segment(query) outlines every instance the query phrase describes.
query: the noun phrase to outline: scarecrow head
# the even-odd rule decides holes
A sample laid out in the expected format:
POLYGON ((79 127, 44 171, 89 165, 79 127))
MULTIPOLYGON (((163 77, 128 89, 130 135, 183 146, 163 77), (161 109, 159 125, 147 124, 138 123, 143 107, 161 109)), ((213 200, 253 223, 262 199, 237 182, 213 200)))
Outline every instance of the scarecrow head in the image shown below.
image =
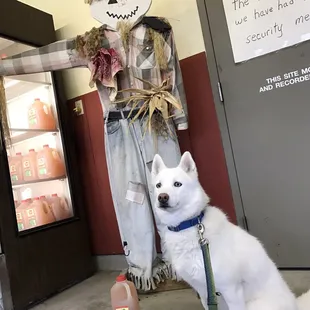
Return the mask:
POLYGON ((152 0, 84 0, 91 5, 90 6, 92 16, 101 23, 109 26, 116 29, 117 23, 121 21, 129 22, 134 24, 142 18, 147 12, 151 6, 152 0))

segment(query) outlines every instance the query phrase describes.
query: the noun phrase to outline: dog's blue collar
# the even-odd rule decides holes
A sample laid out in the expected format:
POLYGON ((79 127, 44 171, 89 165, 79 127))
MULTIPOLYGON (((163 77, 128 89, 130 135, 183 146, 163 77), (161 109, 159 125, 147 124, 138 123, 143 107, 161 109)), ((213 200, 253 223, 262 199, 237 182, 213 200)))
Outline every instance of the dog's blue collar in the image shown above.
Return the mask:
POLYGON ((204 216, 204 211, 202 211, 200 215, 192 219, 188 220, 185 221, 181 223, 177 226, 176 227, 170 226, 169 225, 168 230, 175 232, 177 232, 182 231, 195 226, 201 223, 202 220, 204 216))

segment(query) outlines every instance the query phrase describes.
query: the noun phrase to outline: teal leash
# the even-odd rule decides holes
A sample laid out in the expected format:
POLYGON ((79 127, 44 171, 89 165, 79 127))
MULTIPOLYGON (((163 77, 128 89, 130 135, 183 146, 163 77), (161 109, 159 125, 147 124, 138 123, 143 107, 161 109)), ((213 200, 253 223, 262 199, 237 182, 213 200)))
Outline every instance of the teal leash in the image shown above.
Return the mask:
POLYGON ((208 295, 207 302, 209 310, 218 310, 218 304, 217 295, 216 291, 214 278, 211 261, 209 247, 209 243, 207 239, 204 236, 205 229, 203 224, 199 220, 199 224, 197 226, 199 237, 199 241, 201 248, 203 256, 204 265, 207 288, 208 295))

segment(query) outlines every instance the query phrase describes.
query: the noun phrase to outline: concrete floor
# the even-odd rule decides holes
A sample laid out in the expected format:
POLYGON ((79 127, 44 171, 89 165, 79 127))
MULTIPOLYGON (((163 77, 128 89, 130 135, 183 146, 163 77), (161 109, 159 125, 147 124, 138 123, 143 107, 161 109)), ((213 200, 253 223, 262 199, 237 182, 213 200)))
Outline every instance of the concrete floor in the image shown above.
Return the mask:
MULTIPOLYGON (((72 288, 48 300, 42 304, 32 309, 34 310, 111 310, 110 301, 110 289, 114 282, 118 272, 100 272, 95 276, 72 288)), ((141 305, 141 310, 150 310, 163 309, 168 310, 179 309, 177 310, 189 309, 202 310, 200 302, 192 290, 187 290, 183 291, 176 291, 145 296, 141 296, 140 307, 141 305)))
MULTIPOLYGON (((100 273, 78 285, 48 300, 42 304, 32 309, 36 310, 111 310, 109 292, 115 278, 119 274, 116 272, 100 272, 100 273)), ((178 291, 168 292, 146 296, 141 296, 141 310, 155 310, 159 309, 170 310, 186 310, 190 309, 201 310, 203 309, 193 290, 185 290, 183 291, 178 291)), ((298 295, 306 291, 310 288, 310 271, 290 271, 288 272, 283 272, 283 276, 287 281, 294 292, 298 295)), ((226 309, 225 305, 222 309, 226 309)))

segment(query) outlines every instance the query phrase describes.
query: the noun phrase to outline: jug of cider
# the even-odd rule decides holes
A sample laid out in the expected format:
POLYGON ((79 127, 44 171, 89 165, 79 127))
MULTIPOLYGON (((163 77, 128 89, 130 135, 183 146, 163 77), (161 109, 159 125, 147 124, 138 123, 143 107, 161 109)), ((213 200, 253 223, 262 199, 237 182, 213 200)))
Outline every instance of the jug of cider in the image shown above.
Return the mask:
POLYGON ((25 211, 26 215, 25 214, 26 220, 26 228, 32 228, 45 225, 51 223, 55 222, 55 218, 47 202, 43 200, 38 197, 35 197, 33 203, 28 206, 25 211))
POLYGON ((51 130, 56 129, 56 123, 50 105, 44 103, 39 99, 35 99, 34 103, 29 107, 28 112, 28 121, 29 129, 46 130, 51 130))
POLYGON ((16 156, 12 157, 10 157, 9 161, 9 165, 11 180, 13 185, 21 183, 23 180, 22 164, 22 160, 23 158, 22 153, 16 153, 16 156))
POLYGON ((58 221, 70 218, 72 215, 71 209, 68 204, 65 198, 61 197, 60 197, 56 194, 52 194, 51 198, 49 199, 49 203, 54 215, 55 215, 56 220, 58 221))
POLYGON ((31 199, 25 199, 27 200, 22 200, 20 205, 16 208, 15 213, 16 211, 16 215, 18 227, 19 232, 20 231, 22 231, 26 229, 26 216, 25 212, 28 207, 29 207, 32 202, 31 199))
POLYGON ((38 179, 37 166, 37 154, 34 149, 30 149, 28 154, 24 156, 23 157, 22 163, 23 169, 23 177, 24 181, 35 181, 38 179))
POLYGON ((40 200, 48 202, 47 200, 48 200, 46 196, 44 195, 43 195, 39 197, 40 200))
POLYGON ((139 310, 139 301, 137 291, 134 284, 131 282, 127 280, 125 275, 121 275, 116 278, 116 282, 111 289, 111 299, 112 309, 115 310, 139 310))
POLYGON ((37 167, 39 179, 44 179, 55 178, 60 177, 65 175, 65 167, 63 162, 57 150, 54 149, 49 147, 49 145, 44 145, 42 150, 37 154, 37 167))
POLYGON ((44 195, 43 195, 38 198, 42 201, 45 201, 48 205, 53 214, 56 220, 56 218, 54 214, 52 209, 51 208, 50 203, 50 199, 44 195))
POLYGON ((50 205, 49 202, 49 201, 45 195, 43 195, 38 198, 42 201, 44 201, 49 205, 50 205))

